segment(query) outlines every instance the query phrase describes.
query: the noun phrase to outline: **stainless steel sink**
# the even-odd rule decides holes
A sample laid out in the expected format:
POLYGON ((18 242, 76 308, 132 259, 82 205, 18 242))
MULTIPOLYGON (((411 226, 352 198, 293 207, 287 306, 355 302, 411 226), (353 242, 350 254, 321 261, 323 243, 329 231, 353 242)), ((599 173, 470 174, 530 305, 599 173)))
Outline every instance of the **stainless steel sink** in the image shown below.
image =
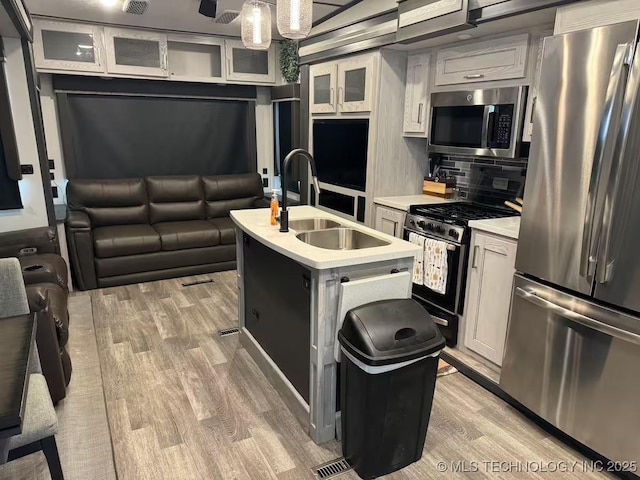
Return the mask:
POLYGON ((299 232, 309 231, 316 230, 322 230, 334 228, 342 226, 337 222, 331 220, 323 218, 306 218, 308 219, 289 220, 289 228, 299 232))
POLYGON ((354 229, 348 228, 334 228, 325 230, 303 232, 296 235, 298 239, 306 243, 323 249, 340 250, 352 250, 377 247, 390 245, 390 242, 385 241, 354 229))

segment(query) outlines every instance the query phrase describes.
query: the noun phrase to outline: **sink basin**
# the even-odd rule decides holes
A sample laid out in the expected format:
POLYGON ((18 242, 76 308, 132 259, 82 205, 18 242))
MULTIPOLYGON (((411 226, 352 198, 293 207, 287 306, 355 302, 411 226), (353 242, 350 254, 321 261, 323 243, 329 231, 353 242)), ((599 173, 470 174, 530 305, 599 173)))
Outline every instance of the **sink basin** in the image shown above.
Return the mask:
POLYGON ((340 250, 352 250, 377 247, 390 245, 390 243, 354 229, 348 228, 334 228, 324 230, 303 232, 296 235, 298 239, 306 243, 323 249, 340 250))
POLYGON ((332 220, 327 219, 323 218, 306 218, 308 219, 289 220, 289 228, 299 232, 317 230, 322 230, 340 227, 339 223, 332 220))

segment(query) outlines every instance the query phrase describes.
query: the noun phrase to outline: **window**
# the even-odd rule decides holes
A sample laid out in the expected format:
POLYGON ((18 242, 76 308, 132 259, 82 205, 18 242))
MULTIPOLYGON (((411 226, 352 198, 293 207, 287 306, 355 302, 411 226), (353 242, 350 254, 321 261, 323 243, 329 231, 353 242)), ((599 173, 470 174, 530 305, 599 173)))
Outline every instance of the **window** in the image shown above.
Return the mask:
MULTIPOLYGON (((20 163, 17 150, 17 146, 9 98, 8 86, 5 73, 4 62, 0 60, 0 210, 6 210, 23 208, 19 190, 18 181, 21 177, 20 163)), ((4 58, 4 47, 0 37, 0 57, 4 58)))

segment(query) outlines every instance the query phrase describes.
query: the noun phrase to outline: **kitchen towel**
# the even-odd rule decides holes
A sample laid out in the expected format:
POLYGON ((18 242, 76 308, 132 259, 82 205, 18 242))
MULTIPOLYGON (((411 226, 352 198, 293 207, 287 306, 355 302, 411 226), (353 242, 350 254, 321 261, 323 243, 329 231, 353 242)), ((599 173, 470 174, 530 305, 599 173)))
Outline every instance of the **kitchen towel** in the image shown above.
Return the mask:
POLYGON ((415 284, 422 285, 424 276, 424 256, 425 242, 426 238, 424 236, 413 233, 409 233, 409 242, 418 245, 422 247, 422 250, 417 252, 415 255, 414 263, 413 278, 413 283, 415 284))
POLYGON ((448 260, 447 243, 442 241, 431 239, 426 239, 424 251, 424 262, 423 267, 424 273, 423 284, 427 287, 436 292, 445 295, 447 290, 448 264, 448 260))
POLYGON ((341 358, 340 345, 337 339, 337 335, 342 325, 347 312, 352 309, 372 302, 384 300, 411 298, 412 291, 411 276, 410 272, 406 271, 393 274, 389 274, 365 278, 342 283, 340 285, 338 309, 338 314, 336 324, 336 335, 334 349, 334 358, 339 362, 341 358))

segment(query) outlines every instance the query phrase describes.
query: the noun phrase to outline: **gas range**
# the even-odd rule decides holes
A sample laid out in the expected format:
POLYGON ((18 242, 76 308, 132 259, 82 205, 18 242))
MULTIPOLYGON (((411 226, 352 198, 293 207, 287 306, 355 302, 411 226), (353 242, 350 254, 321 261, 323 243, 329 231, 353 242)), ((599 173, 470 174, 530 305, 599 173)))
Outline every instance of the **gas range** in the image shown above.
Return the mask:
POLYGON ((416 233, 423 233, 433 237, 459 244, 465 240, 469 221, 514 216, 514 212, 508 210, 470 202, 454 202, 450 203, 412 206, 406 219, 405 228, 416 233))

